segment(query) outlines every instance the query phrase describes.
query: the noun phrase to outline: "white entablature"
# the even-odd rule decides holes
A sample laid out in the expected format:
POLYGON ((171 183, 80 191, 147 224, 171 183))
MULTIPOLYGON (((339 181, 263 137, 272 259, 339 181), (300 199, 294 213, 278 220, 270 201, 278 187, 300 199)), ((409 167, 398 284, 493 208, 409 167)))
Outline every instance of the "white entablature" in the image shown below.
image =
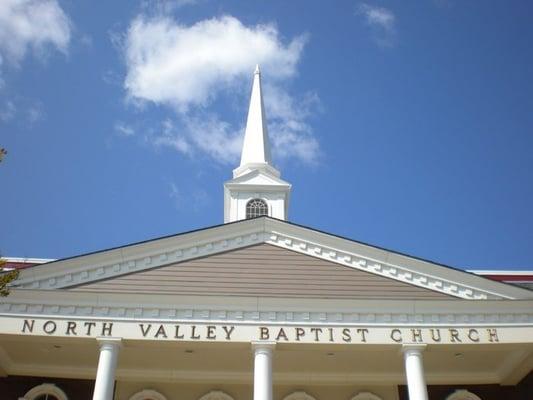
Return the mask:
POLYGON ((286 220, 288 216, 288 209, 291 185, 280 178, 280 172, 272 166, 272 162, 264 107, 262 95, 260 70, 257 65, 254 75, 252 91, 245 133, 240 166, 233 171, 233 179, 224 184, 224 223, 231 222, 262 215, 266 215, 279 219, 286 220))

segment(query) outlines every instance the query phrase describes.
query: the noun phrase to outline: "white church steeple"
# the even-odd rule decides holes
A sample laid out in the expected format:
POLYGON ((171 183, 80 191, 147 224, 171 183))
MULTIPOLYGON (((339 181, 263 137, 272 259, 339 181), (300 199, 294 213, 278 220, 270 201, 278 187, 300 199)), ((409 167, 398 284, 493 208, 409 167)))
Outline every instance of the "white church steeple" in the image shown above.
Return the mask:
POLYGON ((269 141, 261 87, 261 75, 259 65, 257 65, 254 74, 252 90, 246 127, 240 165, 241 167, 247 164, 261 163, 272 164, 271 158, 269 141))
POLYGON ((280 179, 280 173, 272 165, 266 118, 262 94, 260 69, 257 65, 253 77, 252 90, 244 139, 240 166, 233 171, 233 179, 224 184, 224 222, 231 222, 263 215, 285 220, 288 215, 288 207, 291 185, 280 179))

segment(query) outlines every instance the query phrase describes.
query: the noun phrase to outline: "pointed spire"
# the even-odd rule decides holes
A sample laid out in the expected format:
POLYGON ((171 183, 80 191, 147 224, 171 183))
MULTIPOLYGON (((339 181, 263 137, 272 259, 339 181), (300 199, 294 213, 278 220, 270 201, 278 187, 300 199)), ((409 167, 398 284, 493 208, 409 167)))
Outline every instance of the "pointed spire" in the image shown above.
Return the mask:
POLYGON ((291 188, 290 184, 282 180, 279 172, 272 164, 264 107, 261 90, 261 77, 259 66, 256 66, 253 77, 253 84, 241 158, 240 166, 233 170, 233 179, 224 183, 224 222, 231 222, 252 217, 247 206, 253 202, 260 204, 267 205, 266 210, 263 206, 261 213, 267 212, 268 216, 284 220, 287 219, 291 188))
POLYGON ((268 137, 267 126, 262 95, 261 84, 261 74, 257 64, 254 73, 253 84, 245 133, 240 165, 241 167, 247 164, 272 164, 268 137))

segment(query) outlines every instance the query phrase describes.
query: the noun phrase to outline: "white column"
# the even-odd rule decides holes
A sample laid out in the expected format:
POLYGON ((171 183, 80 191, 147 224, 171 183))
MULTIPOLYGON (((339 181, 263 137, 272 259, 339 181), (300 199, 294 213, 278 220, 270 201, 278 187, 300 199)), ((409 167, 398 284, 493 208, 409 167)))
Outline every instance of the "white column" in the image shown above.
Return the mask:
POLYGON ((115 373, 119 349, 121 345, 121 338, 96 338, 100 346, 100 352, 96 378, 93 400, 113 400, 113 393, 115 378, 115 373))
POLYGON ((415 344, 411 345, 405 343, 402 347, 402 351, 404 356, 405 368, 406 373, 409 397, 409 400, 428 400, 427 390, 424 373, 423 365, 422 352, 426 349, 426 344, 415 344))
POLYGON ((254 353, 254 393, 253 400, 272 400, 272 356, 273 350, 275 346, 275 342, 252 342, 252 346, 254 353))

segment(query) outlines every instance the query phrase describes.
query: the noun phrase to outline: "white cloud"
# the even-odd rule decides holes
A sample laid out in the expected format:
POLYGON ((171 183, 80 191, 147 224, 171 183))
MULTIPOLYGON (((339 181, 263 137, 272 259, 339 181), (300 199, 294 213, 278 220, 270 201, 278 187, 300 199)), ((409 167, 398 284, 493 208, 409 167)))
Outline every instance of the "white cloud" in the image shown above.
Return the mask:
MULTIPOLYGON (((0 0, 0 90, 4 88, 5 82, 3 75, 6 66, 18 67, 29 51, 40 58, 46 58, 50 49, 54 48, 66 54, 71 35, 71 22, 56 0, 0 0)), ((20 97, 14 95, 14 100, 8 100, 5 107, 0 112, 0 120, 5 122, 12 119, 17 113, 17 117, 22 117, 26 123, 32 124, 43 118, 44 114, 42 105, 38 102, 25 107, 15 103, 20 101, 20 97)))
POLYGON ((135 135, 135 129, 131 126, 121 121, 117 121, 114 126, 114 130, 121 136, 131 136, 135 135))
POLYGON ((281 158, 288 158, 293 157, 308 163, 315 163, 320 153, 319 141, 314 137, 312 129, 307 121, 313 112, 320 110, 320 102, 317 93, 307 93, 299 98, 295 98, 287 93, 283 88, 271 85, 265 86, 265 106, 268 111, 267 117, 269 121, 269 133, 274 151, 277 156, 281 158))
POLYGON ((206 105, 220 90, 230 87, 237 80, 249 75, 257 62, 270 72, 271 78, 281 78, 293 75, 304 43, 304 37, 298 37, 286 46, 280 42, 276 28, 272 25, 258 25, 254 27, 247 27, 234 17, 227 16, 202 21, 190 26, 183 26, 166 17, 147 19, 141 16, 133 21, 128 32, 126 44, 126 58, 128 69, 125 86, 129 96, 161 104, 172 104, 184 113, 192 105, 206 105))
POLYGON ((359 12, 365 16, 367 23, 373 26, 379 27, 385 30, 389 31, 394 29, 395 17, 393 13, 389 10, 385 8, 381 7, 372 6, 366 3, 362 3, 359 7, 359 12))
POLYGON ((199 152, 203 153, 223 163, 233 162, 238 158, 242 144, 242 136, 239 131, 233 131, 231 125, 218 119, 217 115, 205 113, 200 117, 192 117, 186 116, 177 121, 166 119, 161 123, 161 129, 152 132, 146 139, 150 143, 156 147, 167 147, 189 156, 199 152))
POLYGON ((48 47, 53 47, 66 54, 71 35, 71 22, 59 5, 56 0, 1 0, 0 5, 0 59, 17 66, 30 49, 39 56, 45 55, 48 47))
POLYGON ((392 45, 395 33, 396 17, 392 11, 383 7, 373 6, 367 3, 361 3, 357 8, 356 13, 363 16, 366 22, 374 31, 377 43, 381 45, 392 45))
POLYGON ((306 39, 304 34, 284 43, 274 23, 246 26, 234 17, 228 16, 204 20, 189 26, 183 25, 166 16, 149 17, 142 15, 132 21, 123 43, 127 72, 124 84, 128 99, 133 103, 150 103, 169 107, 176 112, 176 125, 151 139, 158 146, 169 146, 184 154, 201 152, 222 163, 234 163, 238 160, 241 148, 245 113, 238 127, 224 120, 214 111, 214 103, 222 98, 227 105, 236 97, 248 92, 255 64, 259 63, 269 84, 265 90, 267 114, 271 128, 271 134, 276 156, 293 157, 309 162, 315 161, 320 147, 307 122, 313 101, 300 106, 287 88, 287 82, 297 75, 297 67, 306 39), (283 150, 276 154, 276 148, 281 146, 283 150))
POLYGON ((224 121, 220 120, 216 114, 206 114, 199 117, 186 118, 185 124, 187 132, 194 144, 196 148, 222 163, 231 163, 238 160, 242 146, 243 137, 241 129, 237 130, 230 124, 224 121))

